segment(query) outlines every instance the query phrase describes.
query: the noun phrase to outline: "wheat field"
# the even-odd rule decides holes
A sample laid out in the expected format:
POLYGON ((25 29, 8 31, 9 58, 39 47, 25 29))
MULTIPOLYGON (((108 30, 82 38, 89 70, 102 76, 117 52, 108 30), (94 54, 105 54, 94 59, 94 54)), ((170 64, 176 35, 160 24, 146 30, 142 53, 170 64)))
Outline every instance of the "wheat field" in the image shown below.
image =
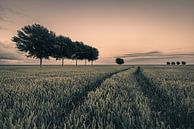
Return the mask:
POLYGON ((188 66, 110 66, 66 66, 62 67, 56 66, 46 66, 42 68, 39 68, 35 66, 0 66, 0 128, 3 129, 194 129, 194 66, 188 66))

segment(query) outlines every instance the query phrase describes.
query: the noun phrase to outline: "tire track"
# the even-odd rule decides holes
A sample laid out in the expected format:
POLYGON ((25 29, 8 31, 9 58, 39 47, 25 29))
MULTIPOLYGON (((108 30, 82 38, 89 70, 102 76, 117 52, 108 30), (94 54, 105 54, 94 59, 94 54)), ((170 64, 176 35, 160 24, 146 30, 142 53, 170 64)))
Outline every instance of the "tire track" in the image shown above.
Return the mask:
POLYGON ((165 91, 158 86, 155 86, 154 83, 149 80, 144 74, 141 68, 139 67, 138 66, 136 73, 135 71, 135 76, 138 83, 141 88, 144 95, 149 98, 151 103, 150 104, 151 110, 152 110, 157 113, 158 118, 162 121, 164 121, 165 125, 168 126, 173 129, 178 128, 182 129, 183 128, 189 128, 187 129, 193 128, 191 115, 190 117, 188 114, 188 108, 182 104, 180 110, 178 109, 177 108, 176 104, 173 104, 174 100, 173 100, 172 96, 167 95, 165 91))
POLYGON ((139 87, 134 75, 135 69, 130 69, 129 71, 125 71, 116 75, 116 76, 109 78, 106 82, 101 85, 96 93, 94 92, 92 96, 87 97, 82 105, 76 109, 73 110, 70 115, 65 121, 66 128, 94 128, 99 127, 106 128, 108 124, 108 128, 125 129, 131 128, 138 129, 149 129, 153 128, 162 129, 166 128, 163 121, 159 121, 159 119, 153 115, 150 107, 149 100, 143 93, 141 88, 139 87), (81 126, 86 123, 88 123, 84 126, 81 126), (104 114, 101 116, 98 114, 104 114), (93 120, 95 121, 93 124, 93 120), (97 125, 94 123, 98 123, 97 125))
MULTIPOLYGON (((64 125, 64 123, 60 123, 64 121, 66 117, 70 114, 72 110, 76 108, 84 102, 87 97, 87 96, 90 92, 94 91, 99 87, 100 87, 102 83, 106 80, 110 78, 116 74, 129 70, 131 67, 129 68, 125 68, 125 69, 114 72, 106 76, 102 79, 97 81, 98 82, 95 82, 93 86, 86 86, 83 90, 85 91, 81 92, 77 92, 70 96, 68 99, 70 103, 66 103, 62 106, 67 107, 68 105, 68 110, 67 110, 62 114, 59 116, 58 115, 59 121, 58 119, 59 123, 57 123, 57 125, 59 125, 61 127, 65 126, 64 125)), ((56 126, 56 122, 55 124, 56 126)))
POLYGON ((135 84, 137 84, 133 75, 135 69, 130 69, 130 70, 118 73, 118 74, 113 77, 112 76, 102 83, 100 87, 98 87, 97 93, 92 93, 84 102, 78 109, 74 109, 64 123, 66 123, 66 127, 69 128, 89 128, 93 129, 98 128, 106 128, 106 127, 119 129, 119 128, 123 129, 132 128, 139 128, 143 127, 143 123, 149 125, 151 125, 150 124, 146 118, 148 117, 144 115, 144 113, 149 114, 147 111, 141 110, 142 106, 141 102, 145 103, 144 98, 139 97, 139 95, 143 95, 144 94, 140 91, 136 91, 139 89, 135 84), (76 123, 78 122, 80 118, 83 121, 76 123), (81 125, 85 123, 88 123, 84 126, 81 125), (81 116, 86 116, 84 117, 79 117, 81 116), (102 116, 99 114, 103 114, 102 116), (93 124, 93 120, 95 121, 93 124), (141 116, 143 117, 138 117, 141 116))

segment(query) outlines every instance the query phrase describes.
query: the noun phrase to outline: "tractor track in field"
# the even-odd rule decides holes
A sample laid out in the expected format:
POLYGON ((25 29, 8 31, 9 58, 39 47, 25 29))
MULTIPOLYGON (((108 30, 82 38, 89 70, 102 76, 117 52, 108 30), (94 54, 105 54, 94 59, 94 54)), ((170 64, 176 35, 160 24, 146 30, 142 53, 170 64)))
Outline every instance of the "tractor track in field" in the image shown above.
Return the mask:
POLYGON ((177 108, 171 104, 173 102, 173 98, 165 93, 161 88, 155 86, 153 82, 148 79, 144 74, 141 68, 139 67, 138 67, 136 72, 134 73, 135 75, 136 80, 141 88, 144 95, 150 100, 150 104, 151 110, 157 113, 159 115, 155 116, 158 117, 160 121, 163 121, 165 125, 170 127, 172 129, 181 128, 179 129, 186 128, 193 128, 192 121, 192 117, 185 114, 188 112, 183 112, 188 110, 189 109, 185 106, 181 105, 181 111, 177 111, 177 108), (176 114, 181 113, 181 115, 179 115, 176 114), (183 127, 182 126, 182 125, 187 125, 183 127), (170 109, 172 110, 167 110, 170 109), (171 112, 172 111, 174 112, 171 112))
MULTIPOLYGON (((126 71, 132 68, 130 67, 131 68, 126 68, 112 73, 106 76, 102 79, 98 80, 96 83, 95 82, 93 86, 88 86, 84 89, 86 89, 85 91, 80 93, 80 92, 75 93, 67 99, 72 103, 68 103, 68 107, 69 107, 68 110, 66 110, 64 114, 62 114, 59 116, 57 117, 61 120, 58 121, 64 121, 66 117, 70 114, 72 110, 76 108, 83 103, 90 92, 94 91, 99 87, 100 87, 102 83, 106 80, 110 78, 114 75, 118 74, 118 73, 126 71)), ((59 123, 57 124, 63 124, 60 126, 64 126, 64 123, 59 123)), ((65 108, 67 105, 64 105, 65 108)))
MULTIPOLYGON (((135 77, 138 84, 142 90, 142 91, 144 95, 145 96, 150 100, 150 104, 149 104, 152 111, 156 112, 156 114, 154 115, 157 115, 152 117, 157 117, 159 121, 163 121, 165 124, 165 126, 167 126, 171 123, 169 123, 163 118, 162 120, 161 118, 157 113, 161 112, 161 108, 160 110, 157 106, 159 106, 163 100, 163 96, 159 96, 162 98, 159 101, 154 98, 159 95, 155 93, 157 92, 154 93, 154 90, 156 90, 152 88, 155 87, 151 83, 143 74, 140 67, 138 67, 135 73, 135 77)), ((171 128, 171 125, 170 126, 171 128)))

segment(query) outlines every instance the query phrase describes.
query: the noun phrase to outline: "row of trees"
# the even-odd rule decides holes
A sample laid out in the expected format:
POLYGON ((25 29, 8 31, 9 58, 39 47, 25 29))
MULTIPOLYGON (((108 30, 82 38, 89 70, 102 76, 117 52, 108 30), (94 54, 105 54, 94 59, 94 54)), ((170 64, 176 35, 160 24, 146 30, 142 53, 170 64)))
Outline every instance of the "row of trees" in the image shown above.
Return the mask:
POLYGON ((186 62, 184 61, 181 62, 179 61, 175 62, 166 62, 167 65, 186 65, 186 62))
POLYGON ((78 41, 73 42, 70 38, 62 36, 63 35, 58 36, 52 31, 49 30, 43 26, 42 26, 38 24, 34 24, 32 25, 28 25, 17 31, 17 36, 12 37, 12 41, 16 43, 17 48, 21 51, 28 53, 27 57, 30 57, 40 59, 40 68, 42 65, 42 60, 45 59, 49 59, 49 57, 57 58, 55 59, 58 60, 62 60, 62 67, 64 64, 64 59, 69 59, 76 60, 76 67, 77 65, 77 60, 85 60, 85 65, 87 61, 91 61, 92 66, 93 65, 93 61, 97 60, 99 55, 98 49, 92 47, 87 45, 82 42, 78 42, 78 41))

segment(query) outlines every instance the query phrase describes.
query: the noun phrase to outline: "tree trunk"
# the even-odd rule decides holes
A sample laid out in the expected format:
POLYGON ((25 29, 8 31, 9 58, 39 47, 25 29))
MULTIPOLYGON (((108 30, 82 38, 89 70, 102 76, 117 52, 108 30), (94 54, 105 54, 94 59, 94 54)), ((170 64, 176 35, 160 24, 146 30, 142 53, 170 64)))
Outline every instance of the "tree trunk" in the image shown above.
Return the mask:
POLYGON ((76 60, 76 67, 77 65, 77 58, 76 60))
POLYGON ((91 61, 91 66, 93 66, 93 61, 91 61))
POLYGON ((62 58, 62 68, 64 65, 64 58, 62 58))
POLYGON ((40 58, 40 67, 42 67, 42 58, 40 58))
POLYGON ((85 65, 87 65, 87 60, 85 58, 85 65))

